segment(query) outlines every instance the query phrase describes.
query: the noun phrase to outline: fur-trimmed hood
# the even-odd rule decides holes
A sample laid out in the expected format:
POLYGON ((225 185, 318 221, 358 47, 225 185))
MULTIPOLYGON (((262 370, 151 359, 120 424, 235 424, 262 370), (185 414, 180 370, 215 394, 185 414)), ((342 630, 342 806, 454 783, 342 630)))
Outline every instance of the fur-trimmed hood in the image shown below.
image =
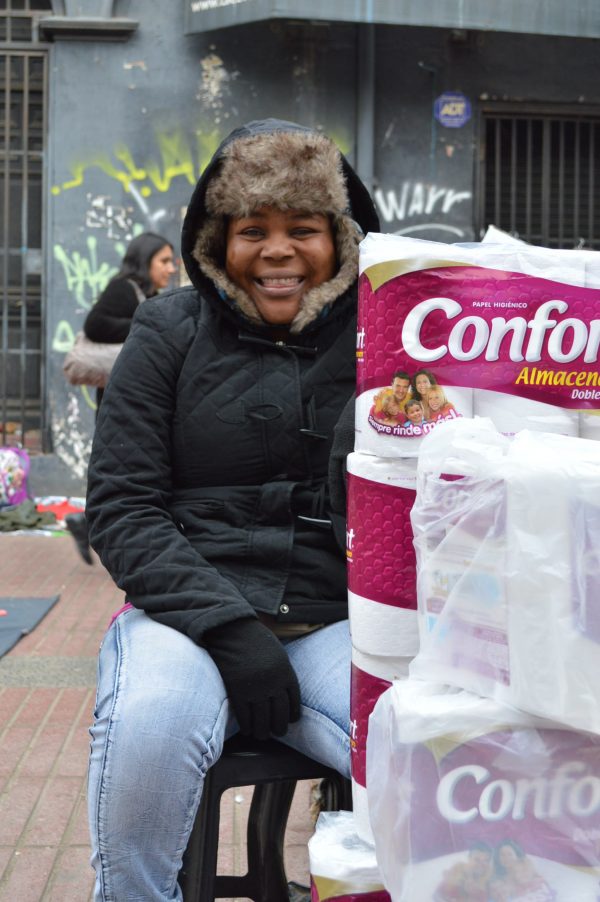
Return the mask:
POLYGON ((313 289, 304 296, 301 308, 291 327, 292 332, 301 332, 352 285, 357 276, 358 242, 366 231, 379 231, 379 221, 372 201, 365 187, 347 161, 331 141, 316 131, 282 120, 268 119, 252 122, 235 130, 223 142, 204 171, 191 198, 182 231, 182 257, 190 279, 197 289, 236 316, 242 315, 246 322, 259 329, 263 323, 250 297, 227 277, 223 264, 226 216, 244 216, 261 206, 271 204, 281 209, 303 209, 330 214, 334 228, 339 268, 333 279, 313 289), (272 165, 273 155, 283 164, 275 171, 272 165))

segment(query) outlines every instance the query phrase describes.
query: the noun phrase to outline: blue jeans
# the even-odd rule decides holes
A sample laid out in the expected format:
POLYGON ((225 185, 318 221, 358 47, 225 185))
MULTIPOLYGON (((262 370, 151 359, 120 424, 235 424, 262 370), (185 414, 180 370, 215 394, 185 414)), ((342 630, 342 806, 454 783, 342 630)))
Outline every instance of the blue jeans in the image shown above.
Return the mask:
MULTIPOLYGON (((206 770, 219 758, 224 740, 237 731, 219 672, 208 653, 178 631, 154 622, 139 610, 127 610, 116 619, 106 635, 100 651, 98 684, 89 769, 88 803, 96 902, 148 902, 183 899, 176 880, 199 804, 206 770)), ((301 719, 279 740, 350 777, 349 710, 351 649, 347 620, 286 643, 286 649, 299 680, 302 704, 301 719)))

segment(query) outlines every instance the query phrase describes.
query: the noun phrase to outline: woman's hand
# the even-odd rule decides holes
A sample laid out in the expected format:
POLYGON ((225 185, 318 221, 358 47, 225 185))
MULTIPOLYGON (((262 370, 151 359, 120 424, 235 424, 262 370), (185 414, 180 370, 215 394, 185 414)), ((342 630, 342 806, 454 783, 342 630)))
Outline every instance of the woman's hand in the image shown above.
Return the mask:
POLYGON ((280 736, 285 734, 290 723, 300 718, 300 691, 296 675, 282 645, 274 634, 255 618, 243 618, 231 622, 207 632, 204 637, 205 644, 221 675, 242 734, 265 740, 271 735, 280 736))

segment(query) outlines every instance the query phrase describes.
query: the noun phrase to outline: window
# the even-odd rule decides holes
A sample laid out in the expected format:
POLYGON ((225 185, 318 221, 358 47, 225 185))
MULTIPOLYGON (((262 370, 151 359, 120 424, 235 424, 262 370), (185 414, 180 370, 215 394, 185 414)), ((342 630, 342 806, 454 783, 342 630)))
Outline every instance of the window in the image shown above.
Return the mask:
POLYGON ((0 50, 0 428, 0 444, 21 444, 35 450, 41 450, 43 430, 43 302, 42 279, 43 239, 43 184, 45 137, 46 55, 43 49, 34 49, 31 44, 35 29, 35 11, 48 11, 51 3, 40 0, 0 0, 0 40, 5 44, 0 50))
POLYGON ((492 224, 532 244, 558 248, 600 248, 600 116, 568 114, 510 112, 497 110, 484 112, 482 156, 480 186, 480 226, 482 230, 492 224))

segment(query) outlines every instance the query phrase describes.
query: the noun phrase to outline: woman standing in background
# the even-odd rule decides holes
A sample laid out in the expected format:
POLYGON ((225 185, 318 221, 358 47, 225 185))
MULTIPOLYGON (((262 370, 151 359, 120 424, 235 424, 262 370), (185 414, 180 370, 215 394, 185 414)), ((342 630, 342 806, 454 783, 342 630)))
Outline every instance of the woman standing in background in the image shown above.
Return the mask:
MULTIPOLYGON (((133 317, 140 303, 154 296, 167 287, 175 271, 173 247, 167 239, 155 233, 146 232, 139 235, 129 243, 117 274, 112 278, 88 314, 84 324, 84 331, 87 338, 94 342, 110 344, 122 344, 128 336, 133 317)), ((80 555, 87 564, 93 564, 89 546, 87 524, 84 513, 74 513, 65 518, 66 527, 73 537, 80 555)), ((96 391, 96 416, 102 400, 104 389, 99 387, 96 391)))
MULTIPOLYGON (((175 271, 173 247, 164 237, 151 232, 145 232, 133 239, 128 246, 118 272, 110 281, 88 314, 84 324, 84 332, 91 341, 112 344, 123 343, 129 333, 132 319, 140 303, 166 288, 175 271)), ((99 408, 104 389, 98 388, 96 396, 99 408)))

